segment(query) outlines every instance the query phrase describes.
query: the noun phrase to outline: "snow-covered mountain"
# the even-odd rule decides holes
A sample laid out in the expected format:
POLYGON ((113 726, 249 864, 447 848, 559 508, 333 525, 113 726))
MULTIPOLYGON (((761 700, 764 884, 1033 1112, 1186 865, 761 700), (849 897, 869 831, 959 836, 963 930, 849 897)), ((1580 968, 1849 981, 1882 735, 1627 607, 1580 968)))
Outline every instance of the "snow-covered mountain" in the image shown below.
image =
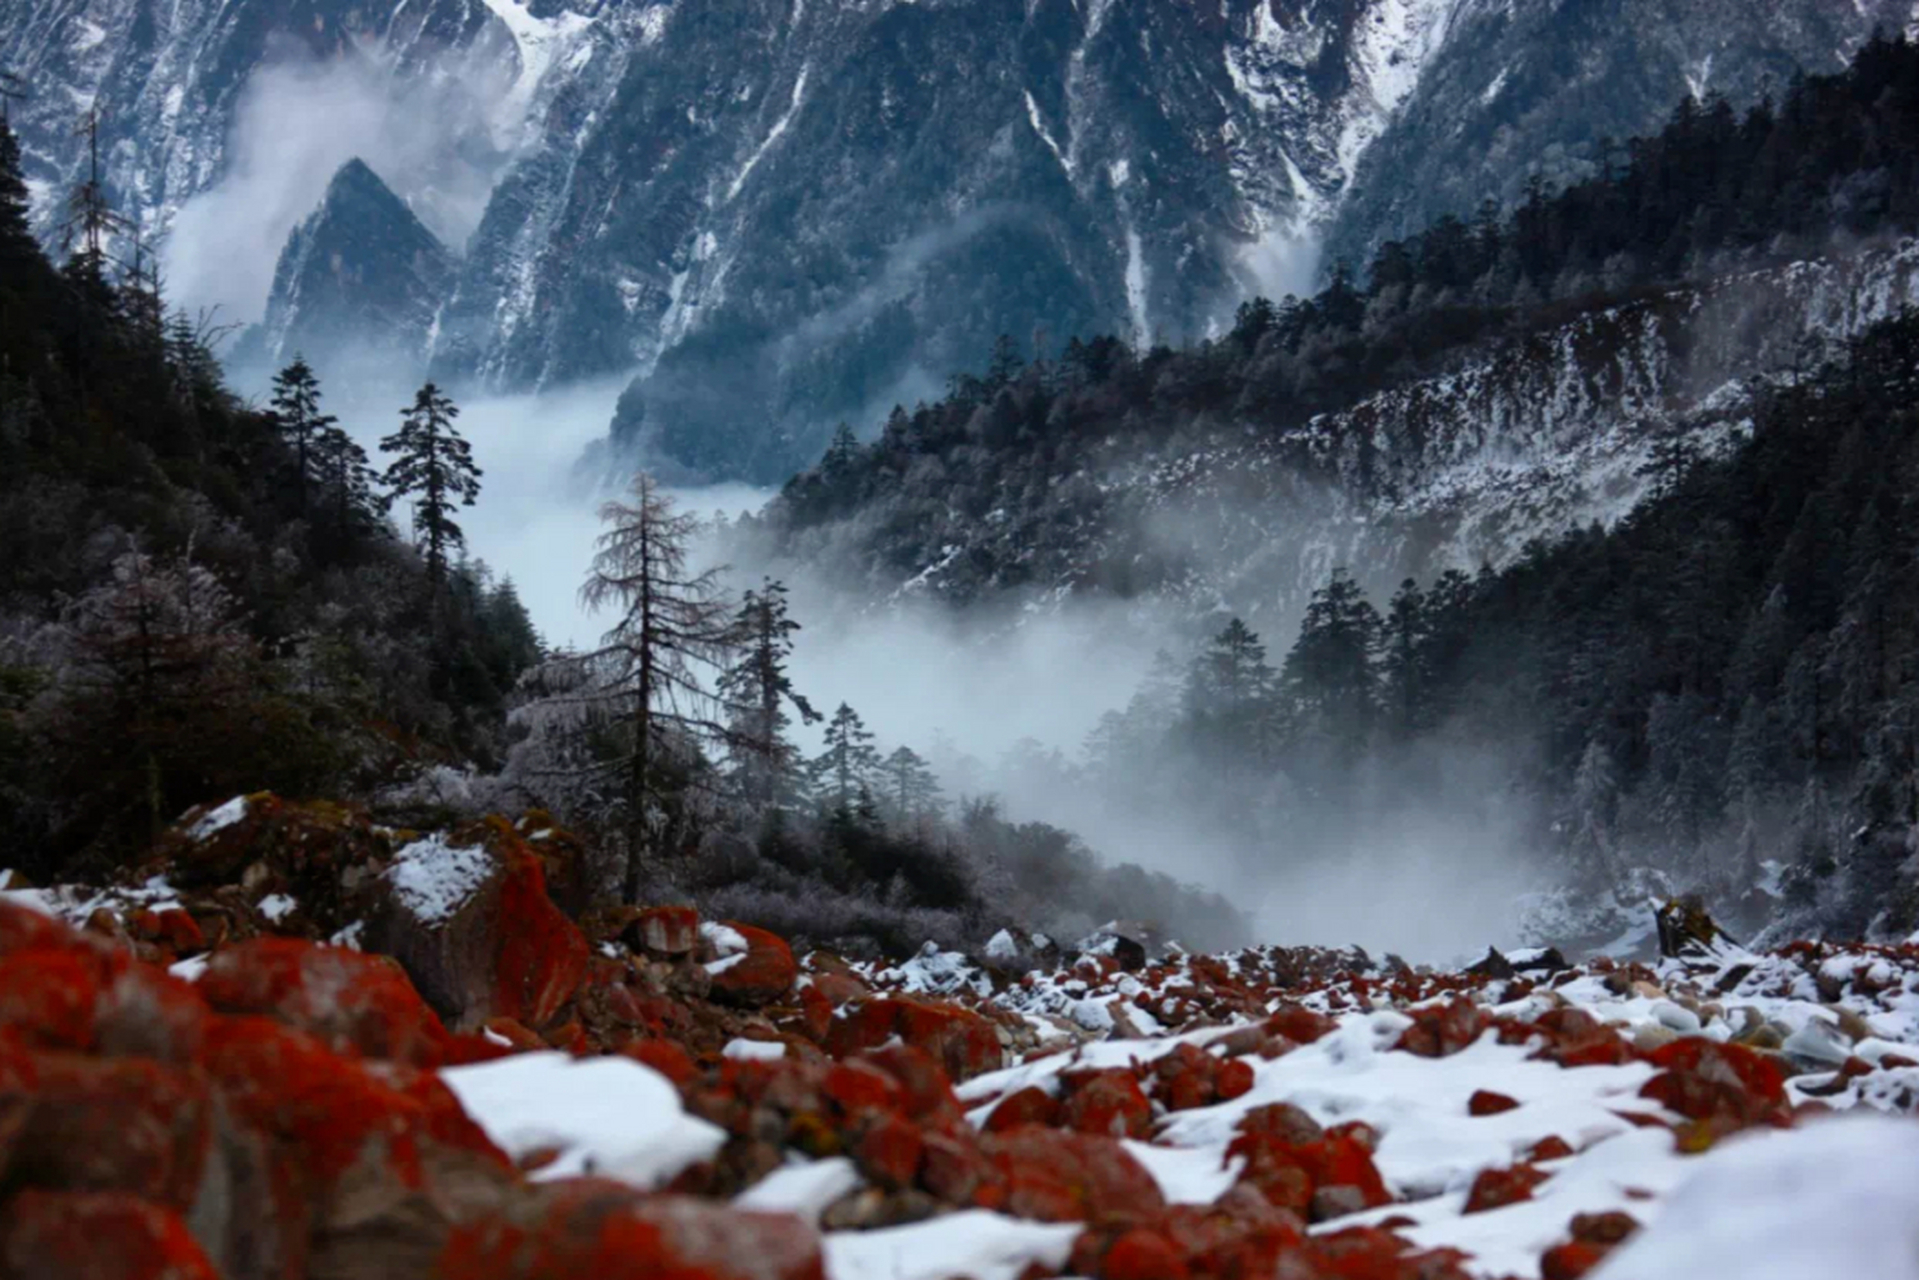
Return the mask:
POLYGON ((1837 73, 1873 31, 1919 33, 1919 4, 1911 0, 1849 0, 1823 4, 1763 3, 1747 0, 1461 0, 1451 7, 1446 39, 1427 62, 1401 109, 1358 163, 1325 252, 1363 264, 1381 241, 1418 233, 1442 214, 1470 218, 1486 198, 1511 206, 1536 178, 1550 191, 1596 174, 1605 163, 1623 164, 1627 140, 1656 133, 1684 97, 1722 96, 1737 106, 1782 94, 1797 73, 1837 73))
MULTIPOLYGON (((1919 242, 1909 240, 1870 251, 1742 272, 1600 308, 1460 352, 1442 372, 1398 385, 1279 433, 1225 425, 1144 447, 1137 437, 1116 435, 1067 475, 1007 469, 994 493, 929 503, 916 474, 838 519, 812 522, 777 504, 767 525, 776 557, 797 565, 834 565, 870 595, 926 595, 962 604, 1007 597, 1038 607, 1098 584, 1169 597, 1201 616, 1226 609, 1275 634, 1289 635, 1308 597, 1337 566, 1349 569, 1376 598, 1385 599, 1401 579, 1509 563, 1531 540, 1621 518, 1660 484, 1662 460, 1716 454, 1746 435, 1754 395, 1842 353, 1847 339, 1919 302, 1919 242)), ((947 471, 934 487, 954 495, 964 482, 947 471)))
POLYGON ((638 374, 614 425, 620 443, 646 442, 690 472, 776 478, 813 456, 834 420, 865 424, 983 361, 1000 333, 1024 346, 1102 330, 1172 342, 1209 332, 1247 292, 1303 291, 1316 265, 1313 242, 1349 204, 1359 238, 1455 203, 1451 174, 1492 191, 1515 188, 1539 154, 1658 118, 1690 87, 1755 92, 1765 69, 1826 68, 1908 0, 1850 5, 1780 0, 1716 18, 1719 6, 1637 6, 1629 23, 1561 0, 1226 0, 1205 6, 1146 0, 638 0, 375 4, 106 0, 5 0, 0 5, 0 64, 25 77, 33 93, 14 113, 50 236, 62 192, 87 162, 75 117, 97 107, 108 190, 153 235, 166 235, 175 296, 257 319, 286 239, 323 199, 328 177, 357 154, 460 259, 440 300, 424 364, 457 386, 519 389, 630 369, 638 374), (1460 87, 1496 61, 1510 73, 1466 112, 1460 87))
POLYGON ((356 158, 344 164, 329 183, 323 205, 294 229, 278 262, 265 321, 257 336, 263 355, 277 366, 302 351, 328 352, 336 358, 383 362, 398 352, 417 362, 427 355, 439 306, 450 284, 453 265, 447 250, 365 162, 356 158))

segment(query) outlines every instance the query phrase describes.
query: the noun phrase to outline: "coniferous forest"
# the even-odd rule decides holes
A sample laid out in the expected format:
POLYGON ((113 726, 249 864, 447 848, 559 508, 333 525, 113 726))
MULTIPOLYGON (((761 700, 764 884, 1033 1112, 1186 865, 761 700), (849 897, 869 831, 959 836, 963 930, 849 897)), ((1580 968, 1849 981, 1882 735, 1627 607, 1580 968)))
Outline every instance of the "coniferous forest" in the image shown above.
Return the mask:
POLYGON ((1919 1280, 1919 11, 1910 0, 1466 0, 402 1, 0 3, 0 629, 0 1280, 1699 1280, 1919 1280), (1517 197, 1380 245, 1373 230, 1451 207, 1449 190, 1380 192, 1447 163, 1517 197), (978 344, 983 368, 906 368, 978 344))
MULTIPOLYGON (((606 892, 629 903, 664 884, 800 932, 832 901, 828 932, 908 945, 912 934, 963 938, 1039 885, 1097 885, 1056 931, 1136 914, 1174 916, 1195 936, 1229 937, 1239 925, 1223 902, 1129 867, 1109 873, 1066 831, 1002 819, 990 797, 948 796, 912 744, 876 744, 846 701, 831 715, 785 676, 795 621, 773 579, 739 598, 685 562, 700 527, 643 478, 631 505, 615 503, 585 593, 620 619, 595 652, 547 651, 508 582, 465 555, 458 511, 485 497, 449 395, 428 383, 372 461, 327 412, 322 375, 296 358, 258 408, 224 386, 215 323, 170 309, 150 260, 109 255, 117 218, 96 188, 75 196, 70 256, 55 267, 34 242, 11 134, 4 164, 4 535, 4 814, 28 875, 101 877, 136 857, 187 806, 237 790, 383 799, 398 810, 503 797, 546 806, 604 837, 606 892), (793 721, 825 723, 826 754, 811 760, 793 742, 793 721), (657 618, 653 580, 680 593, 657 618)), ((1256 860, 1333 858, 1352 833, 1327 814, 1387 811, 1458 783, 1433 763, 1452 743, 1482 755, 1541 865, 1590 890, 1649 873, 1712 891, 1754 927, 1785 919, 1856 933, 1906 927, 1916 905, 1900 868, 1914 820, 1908 490, 1914 326, 1909 319, 1874 328, 1844 358, 1766 388, 1743 443, 1715 457, 1661 453, 1655 496, 1619 524, 1533 545, 1506 567, 1451 572, 1375 601, 1342 569, 1312 596, 1298 637, 1211 628, 1115 704, 1064 777, 1120 807, 1174 805, 1256 860)), ((1285 464, 1309 471, 1329 450, 1296 431, 1322 412, 1435 368, 1462 351, 1719 272, 1793 260, 1837 241, 1883 243, 1919 224, 1919 50, 1877 38, 1839 75, 1801 79, 1741 116, 1721 100, 1683 103, 1661 135, 1619 145, 1593 180, 1381 247, 1362 278, 1338 263, 1315 298, 1248 301, 1220 339, 1180 351, 1073 337, 1056 358, 1003 339, 983 376, 956 375, 940 403, 896 410, 871 445, 843 429, 821 463, 730 533, 753 557, 844 521, 847 572, 876 578, 928 562, 929 503, 976 517, 1011 507, 1038 539, 1086 523, 1085 454, 1251 433, 1285 464)), ((1086 589, 1149 593, 1167 573, 1119 537, 1081 576, 1086 589)), ((979 591, 1019 586, 1020 562, 962 564, 979 591)))
MULTIPOLYGON (((1338 859, 1367 838, 1349 816, 1423 805, 1463 783, 1435 761, 1463 750, 1488 763, 1471 777, 1512 809, 1526 847, 1583 889, 1694 886, 1744 926, 1903 935, 1919 924, 1919 899, 1906 866, 1918 816, 1910 724, 1919 638, 1912 635, 1912 407, 1919 321, 1892 319, 1821 360, 1802 359, 1766 384, 1732 450, 1708 455, 1678 437, 1652 449, 1649 499, 1622 522, 1536 543, 1505 567, 1465 566, 1373 599, 1337 567, 1307 604, 1298 637, 1204 626, 1131 697, 1125 689, 1067 776, 1144 815, 1173 803, 1216 822, 1249 861, 1338 859)), ((1570 317, 1674 297, 1691 281, 1894 240, 1919 228, 1919 51, 1903 38, 1873 40, 1842 75, 1803 78, 1741 116, 1722 101, 1684 102, 1661 134, 1615 146, 1601 175, 1557 193, 1538 188, 1508 216, 1489 205, 1472 224, 1447 218, 1410 242, 1382 245, 1362 279, 1338 263, 1318 296, 1243 304, 1231 332, 1193 348, 1136 351, 1118 338, 1072 339, 1055 358, 1004 338, 984 374, 955 376, 941 402, 897 409, 870 444, 843 430, 817 467, 791 480, 769 512, 736 531, 745 547, 800 547, 863 583, 889 584, 938 562, 949 599, 984 602, 1057 581, 1128 597, 1178 587, 1191 568, 1117 522, 1104 474, 1128 450, 1174 459, 1226 446, 1266 466, 1394 497, 1396 474, 1357 419, 1321 416, 1398 382, 1443 370, 1463 351, 1548 331, 1570 317), (1331 473, 1334 458, 1358 458, 1357 472, 1331 473), (1355 439, 1328 440, 1327 432, 1350 420, 1355 439)))

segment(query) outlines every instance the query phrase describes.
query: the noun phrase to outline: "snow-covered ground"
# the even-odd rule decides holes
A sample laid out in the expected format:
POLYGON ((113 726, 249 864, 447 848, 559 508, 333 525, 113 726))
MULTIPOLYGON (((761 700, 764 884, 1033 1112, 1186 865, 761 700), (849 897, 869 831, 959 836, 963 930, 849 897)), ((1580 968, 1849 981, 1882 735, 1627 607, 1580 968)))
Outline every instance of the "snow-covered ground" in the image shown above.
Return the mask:
MULTIPOLYGON (((1645 1061, 1568 1068, 1534 1056, 1537 1043, 1502 1043, 1495 1029, 1448 1057, 1422 1057, 1395 1046, 1427 1000, 1400 1009, 1339 982, 1304 997, 1303 1004, 1335 1017, 1334 1031, 1269 1061, 1251 1054, 1252 1089, 1226 1103, 1161 1115, 1150 1140, 1124 1143, 1172 1204, 1212 1204, 1233 1185, 1243 1163, 1226 1152, 1250 1111, 1290 1102, 1327 1127, 1361 1120, 1379 1133, 1375 1159, 1396 1203, 1318 1225, 1319 1232, 1389 1222, 1420 1248, 1458 1248, 1479 1277, 1532 1276, 1575 1215, 1623 1211, 1647 1228, 1610 1265, 1608 1279, 1719 1275, 1711 1260, 1737 1256, 1765 1261, 1742 1276, 1919 1278, 1919 1120, 1880 1111, 1910 1110, 1919 1094, 1919 1067, 1888 1067, 1820 1100, 1844 1114, 1737 1134, 1705 1156, 1686 1154, 1671 1128, 1685 1119, 1639 1094, 1659 1069, 1645 1061), (1537 1162, 1547 1178, 1526 1201, 1470 1213, 1468 1194, 1481 1171, 1505 1168, 1554 1137, 1573 1154, 1537 1162), (1496 1114, 1472 1115, 1469 1100, 1486 1090, 1517 1104, 1496 1114)), ((1706 968, 1666 964, 1657 985, 1580 971, 1506 1001, 1498 981, 1481 989, 1488 1014, 1523 1022, 1556 1008, 1582 1009, 1644 1048, 1690 1034, 1725 1043, 1758 1020, 1782 1034, 1790 1097, 1801 1102, 1828 1091, 1840 1062, 1919 1053, 1919 960, 1847 952, 1813 966, 1730 951, 1706 968), (1818 983, 1865 979, 1838 1001, 1822 1000, 1818 983)), ((667 1082, 633 1063, 591 1072, 556 1054, 461 1069, 446 1076, 476 1119, 510 1153, 558 1147, 557 1171, 598 1170, 654 1187, 710 1153, 667 1082), (553 1115, 527 1105, 527 1096, 564 1099, 553 1115)), ((1029 1265, 1060 1266, 1078 1229, 972 1211, 888 1230, 829 1233, 827 1259, 833 1280, 932 1280, 952 1274, 1011 1280, 1029 1265)), ((1062 1072, 1150 1063, 1185 1043, 1218 1050, 1244 1020, 1167 1035, 1098 1039, 964 1082, 957 1090, 972 1123, 984 1126, 999 1102, 1028 1085, 1057 1095, 1062 1072)), ((739 1205, 812 1217, 862 1184, 850 1160, 797 1158, 739 1198, 739 1205)), ((974 993, 1009 1007, 1046 1008, 1049 981, 1027 982, 990 997, 991 984, 958 954, 932 952, 873 974, 879 985, 920 994, 974 993)), ((1064 1013, 1079 1026, 1113 1027, 1082 1006, 1121 1005, 1137 1021, 1136 997, 1152 988, 1131 975, 1083 973, 1064 1013)), ((1160 990, 1182 989, 1176 969, 1160 990)))

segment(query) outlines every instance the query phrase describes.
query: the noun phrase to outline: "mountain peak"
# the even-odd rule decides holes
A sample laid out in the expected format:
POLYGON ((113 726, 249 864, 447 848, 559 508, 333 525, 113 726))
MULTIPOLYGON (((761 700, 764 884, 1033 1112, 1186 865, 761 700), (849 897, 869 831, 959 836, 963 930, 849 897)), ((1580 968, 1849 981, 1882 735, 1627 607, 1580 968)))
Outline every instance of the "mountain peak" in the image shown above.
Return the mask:
POLYGON ((322 203, 292 232, 279 258, 265 324, 267 349, 276 359, 298 348, 321 360, 388 358, 397 353, 416 358, 423 354, 438 305, 452 279, 453 255, 364 160, 356 156, 343 163, 330 180, 322 203))

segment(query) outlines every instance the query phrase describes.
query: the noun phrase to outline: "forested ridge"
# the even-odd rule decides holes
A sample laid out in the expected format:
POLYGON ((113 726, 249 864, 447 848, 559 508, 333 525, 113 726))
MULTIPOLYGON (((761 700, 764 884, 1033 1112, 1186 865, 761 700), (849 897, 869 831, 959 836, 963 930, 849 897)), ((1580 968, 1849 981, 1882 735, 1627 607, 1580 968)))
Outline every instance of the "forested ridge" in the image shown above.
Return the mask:
MULTIPOLYGON (((1615 146, 1599 176, 1556 193, 1535 184, 1527 201, 1505 218, 1489 203, 1471 223, 1448 217, 1411 241, 1385 244, 1363 274, 1335 263, 1329 286, 1313 298, 1244 303, 1229 333, 1187 349, 1135 349, 1119 337, 1071 338, 1059 349, 1002 338, 983 373, 955 375, 940 402, 896 408, 869 443, 844 430, 815 467, 789 481, 764 523, 775 544, 840 520, 857 525, 845 571, 878 579, 909 577, 940 558, 948 516, 977 522, 999 509, 1028 524, 1028 542, 1067 537, 1097 519, 1105 502, 1097 481, 1113 458, 1152 449, 1188 454, 1218 443, 1255 444, 1273 464, 1319 476, 1343 447, 1303 429, 1316 418, 1385 388, 1451 369, 1462 357, 1499 339, 1547 333, 1571 319, 1657 297, 1687 280, 1794 260, 1919 230, 1919 51, 1903 38, 1871 40, 1844 74, 1796 79, 1777 103, 1761 102, 1742 117, 1722 100, 1684 101, 1661 134, 1615 146)), ((1083 567, 1082 584, 1127 593, 1151 589, 1176 572, 1119 530, 1108 531, 1104 555, 1083 567)), ((1032 570, 1020 559, 967 548, 979 562, 955 567, 983 589, 1022 586, 1032 570)))
POLYGON ((69 259, 53 266, 30 236, 16 140, 0 128, 0 548, 0 825, 17 869, 30 876, 102 874, 142 848, 184 808, 217 795, 267 788, 308 795, 347 794, 426 762, 498 756, 507 693, 541 647, 510 582, 495 582, 480 563, 435 564, 394 535, 367 456, 325 413, 319 377, 296 361, 270 408, 246 404, 225 385, 216 356, 218 322, 171 308, 149 255, 114 256, 126 230, 92 186, 75 197, 69 259))
POLYGON ((1107 919, 1153 915, 1197 942, 1233 941, 1243 925, 1226 902, 1133 867, 1109 868, 1068 831, 1005 819, 989 796, 944 797, 925 760, 904 743, 880 750, 851 707, 839 702, 821 756, 801 754, 790 735, 789 707, 820 718, 784 673, 793 630, 777 582, 736 597, 709 571, 687 584, 686 557, 701 528, 640 476, 637 505, 609 505, 608 541, 586 577, 590 597, 613 611, 605 644, 585 653, 549 651, 512 588, 465 554, 459 511, 483 499, 485 479, 458 427, 458 405, 430 383, 401 412, 376 461, 327 414, 322 374, 298 358, 278 375, 268 405, 245 404, 221 378, 216 321, 170 308, 148 258, 109 253, 127 237, 95 185, 75 195, 74 251, 55 267, 31 237, 14 135, 0 128, 0 657, 0 833, 16 878, 103 882, 139 866, 187 808, 254 791, 367 806, 396 823, 543 806, 591 841, 600 901, 683 900, 854 950, 980 939, 1012 921, 1076 936, 1107 919))
MULTIPOLYGON (((1679 440, 1653 450, 1653 494, 1629 519, 1528 546, 1510 565, 1404 584, 1390 599, 1373 600, 1341 569, 1311 599, 1300 635, 1258 635, 1237 620, 1188 653, 1167 656, 1144 687, 1106 717, 1076 761, 1056 761, 1062 785, 1092 785, 1124 812, 1192 814, 1252 866, 1339 861, 1397 814, 1464 823, 1518 844, 1540 874, 1577 883, 1588 905, 1674 885, 1706 889, 1742 923, 1904 936, 1919 920, 1910 866, 1919 793, 1914 767, 1915 663, 1912 485, 1919 322, 1908 316, 1873 328, 1825 369, 1804 368, 1756 394, 1742 443, 1704 460, 1679 440)), ((1179 570, 1102 520, 1101 465, 1129 449, 1253 441, 1274 464, 1310 474, 1340 448, 1299 429, 1317 414, 1426 371, 1480 343, 1655 296, 1675 283, 1909 233, 1919 224, 1919 49, 1883 38, 1868 44, 1845 74, 1804 80, 1740 118, 1722 102, 1684 103, 1660 136, 1626 144, 1601 176, 1556 194, 1537 189, 1511 217, 1442 222, 1412 242, 1384 246, 1361 284, 1341 267, 1317 298, 1248 302, 1228 336, 1181 352, 1100 338, 1030 362, 1004 340, 984 376, 956 377, 941 403, 900 411, 864 446, 848 432, 739 537, 764 551, 837 536, 853 576, 882 591, 937 563, 963 601, 1028 582, 1029 563, 950 536, 953 522, 1014 524, 1025 537, 1066 536, 1093 550, 1075 580, 1079 589, 1148 594, 1179 570)))

